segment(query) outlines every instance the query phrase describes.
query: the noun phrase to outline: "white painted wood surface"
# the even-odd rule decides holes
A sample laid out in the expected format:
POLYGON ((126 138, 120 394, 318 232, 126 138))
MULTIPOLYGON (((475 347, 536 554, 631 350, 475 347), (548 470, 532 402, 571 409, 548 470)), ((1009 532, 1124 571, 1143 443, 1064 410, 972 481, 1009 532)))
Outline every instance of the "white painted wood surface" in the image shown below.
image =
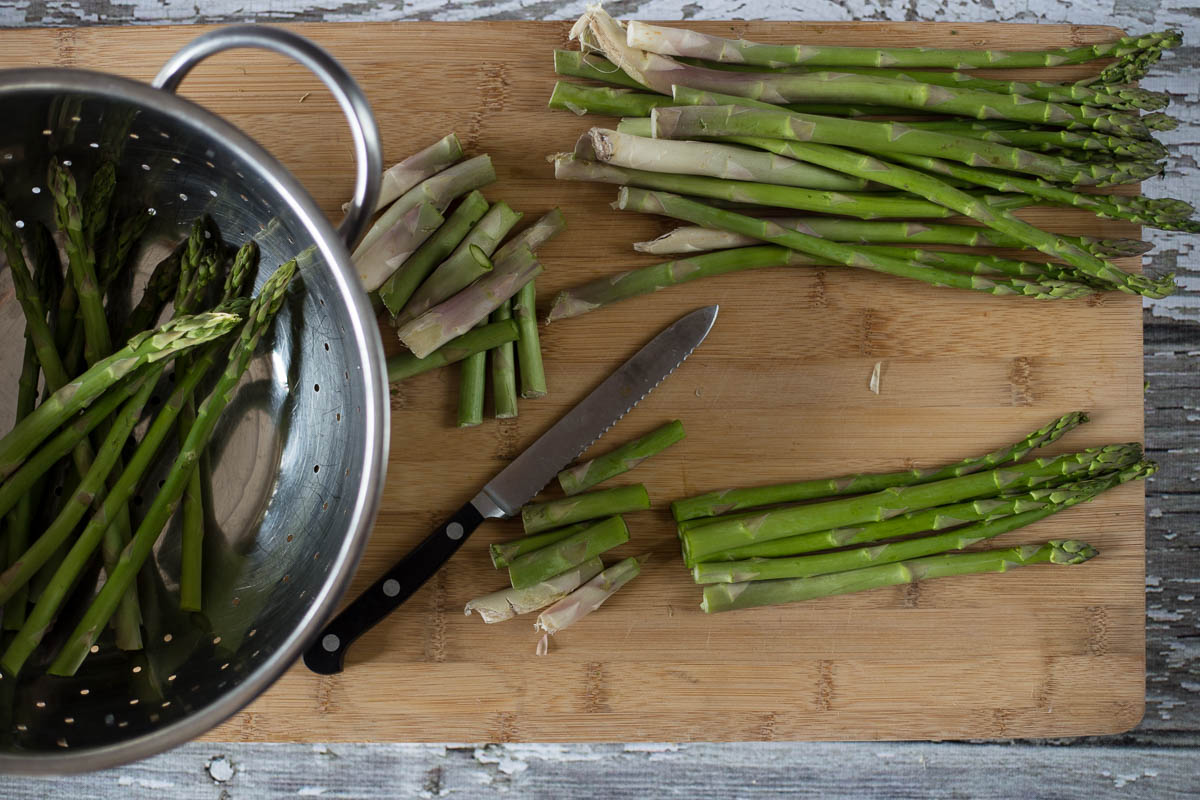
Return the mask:
MULTIPOLYGON (((1146 231, 1157 246, 1149 261, 1152 268, 1177 270, 1183 290, 1164 301, 1145 303, 1146 444, 1164 466, 1147 487, 1147 705, 1145 721, 1132 733, 1120 738, 1035 743, 659 745, 335 745, 245 745, 193 744, 139 764, 94 775, 57 780, 0 779, 0 796, 7 798, 78 797, 264 798, 283 797, 389 798, 408 797, 769 797, 1089 797, 1158 798, 1193 797, 1200 793, 1200 625, 1195 611, 1200 590, 1200 425, 1200 269, 1197 238, 1146 231)), ((1188 0, 1104 0, 1084 5, 1070 0, 810 0, 803 2, 717 0, 710 2, 628 1, 608 4, 613 14, 650 19, 713 19, 746 18, 833 20, 1035 21, 1117 25, 1134 31, 1175 27, 1185 32, 1185 45, 1166 59, 1143 85, 1172 93, 1181 128, 1161 136, 1173 151, 1167 177, 1144 187, 1148 195, 1170 195, 1200 205, 1200 12, 1188 0)), ((134 0, 125 4, 108 0, 0 0, 0 27, 257 21, 362 21, 373 20, 566 19, 579 15, 584 2, 501 0, 472 3, 461 0, 364 1, 319 4, 297 0, 134 0)))

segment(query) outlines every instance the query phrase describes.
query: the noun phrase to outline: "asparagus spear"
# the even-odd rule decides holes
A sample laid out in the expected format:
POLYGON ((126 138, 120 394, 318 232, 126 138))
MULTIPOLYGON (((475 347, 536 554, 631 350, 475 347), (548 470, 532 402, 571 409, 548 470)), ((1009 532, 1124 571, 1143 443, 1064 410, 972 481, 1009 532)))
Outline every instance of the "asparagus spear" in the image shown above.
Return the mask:
POLYGON ((513 298, 513 316, 517 323, 520 334, 516 344, 521 387, 521 396, 528 399, 545 396, 548 391, 542 356, 536 316, 536 290, 535 281, 531 280, 521 288, 513 298))
POLYGON ((1071 150, 1071 159, 1082 160, 1083 154, 1091 152, 1104 153, 1130 158, 1158 160, 1167 156, 1167 149, 1155 140, 1124 138, 1088 131, 1052 130, 1030 130, 1017 123, 1007 123, 1018 127, 999 127, 995 121, 972 121, 957 119, 908 121, 906 127, 921 130, 949 133, 1005 144, 1031 151, 1048 152, 1071 150))
POLYGON ((526 505, 521 512, 525 534, 534 534, 579 522, 617 515, 632 511, 650 509, 650 500, 644 484, 636 484, 629 486, 617 487, 539 503, 526 505))
POLYGON ((418 184, 406 192, 381 214, 360 241, 353 254, 356 263, 366 254, 373 244, 414 208, 423 203, 431 205, 440 213, 457 197, 494 182, 496 177, 489 155, 481 155, 453 165, 418 184))
POLYGON ((673 103, 672 99, 659 94, 646 93, 627 88, 591 87, 560 81, 554 85, 548 105, 550 109, 570 111, 581 115, 586 113, 605 114, 616 116, 648 116, 652 108, 673 103))
POLYGON ((685 436, 683 425, 679 420, 675 420, 652 431, 644 436, 626 443, 604 455, 576 465, 558 473, 559 484, 568 496, 575 495, 609 479, 634 469, 643 461, 682 440, 685 436))
MULTIPOLYGON (((513 342, 506 342, 491 351, 491 356, 494 414, 497 419, 512 418, 518 416, 515 354, 513 342)), ((505 300, 492 313, 490 319, 494 323, 513 319, 511 300, 505 300)))
POLYGON ((534 586, 524 589, 507 588, 469 601, 465 607, 465 614, 469 616, 473 611, 478 613, 485 623, 492 624, 543 608, 565 597, 581 585, 601 572, 604 566, 600 558, 596 557, 534 586))
POLYGON ((763 506, 843 495, 873 492, 892 487, 940 481, 1019 462, 1036 449, 1052 444, 1068 432, 1090 420, 1085 412, 1075 411, 1063 415, 1028 434, 1019 441, 995 451, 934 469, 916 469, 880 474, 858 474, 823 480, 815 480, 761 487, 715 491, 673 502, 671 508, 674 519, 680 521, 713 516, 763 506))
POLYGON ((538 219, 535 223, 524 229, 496 250, 493 255, 493 261, 499 263, 517 254, 525 248, 535 252, 550 240, 566 229, 566 223, 565 218, 560 209, 555 208, 538 219))
POLYGON ((153 326, 164 308, 174 295, 178 284, 182 261, 187 245, 186 240, 178 245, 172 252, 158 263, 152 271, 138 303, 131 311, 125 323, 123 335, 127 338, 153 326))
POLYGON ((394 318, 394 325, 402 325, 458 292, 494 268, 490 257, 501 241, 523 216, 503 202, 495 203, 449 256, 439 264, 415 291, 401 311, 394 318))
POLYGON ((616 166, 653 172, 708 176, 715 178, 826 190, 861 190, 867 187, 867 180, 848 180, 835 172, 779 156, 716 143, 646 139, 601 128, 593 128, 588 132, 598 161, 616 166))
MULTIPOLYGON (((482 423, 483 415, 487 368, 486 359, 486 349, 467 356, 462 360, 460 370, 459 398, 457 423, 458 427, 471 427, 482 423)), ((487 325, 487 321, 483 320, 474 327, 478 329, 487 325)))
MULTIPOLYGON (((22 494, 13 513, 6 518, 6 565, 10 566, 17 561, 27 546, 33 513, 33 496, 22 494)), ((27 331, 25 342, 22 367, 18 381, 18 391, 15 415, 16 422, 28 415, 36 405, 40 370, 33 345, 27 331)), ((2 626, 6 630, 18 630, 24 621, 27 602, 27 592, 22 590, 4 603, 2 626)))
POLYGON ((1008 490, 1039 486, 1051 479, 1062 476, 1081 478, 1124 468, 1141 460, 1141 446, 1129 444, 1105 446, 1055 458, 1044 458, 931 483, 894 487, 861 496, 827 501, 817 504, 766 511, 754 519, 715 523, 685 532, 681 537, 690 556, 697 563, 713 554, 748 544, 817 531, 883 520, 904 513, 957 502, 974 497, 984 497, 1008 490))
POLYGON ((1073 540, 1052 540, 1042 545, 1028 545, 974 552, 946 554, 815 577, 726 584, 714 584, 704 587, 701 609, 706 613, 716 613, 738 609, 795 602, 938 578, 989 572, 1005 572, 1014 567, 1038 564, 1077 565, 1097 555, 1097 551, 1085 543, 1073 540))
MULTIPOLYGON (((441 139, 394 165, 382 173, 379 197, 375 211, 381 211, 388 205, 420 183, 454 164, 463 157, 463 149, 455 133, 451 133, 441 139)), ((346 204, 342 210, 347 210, 350 204, 346 204)))
POLYGON ((981 291, 999 295, 1022 295, 1043 300, 1080 297, 1093 293, 1092 288, 1069 282, 1052 280, 1033 282, 1016 278, 1000 279, 960 273, 866 251, 862 248, 828 241, 796 232, 770 222, 707 206, 676 195, 626 187, 621 187, 618 195, 617 208, 665 215, 707 227, 716 227, 757 238, 765 242, 778 244, 823 259, 846 265, 914 279, 940 286, 981 291))
POLYGON ((728 39, 679 28, 669 28, 631 20, 627 26, 627 46, 670 56, 687 56, 726 63, 753 64, 773 68, 799 64, 842 67, 865 66, 900 68, 930 67, 958 69, 985 68, 1033 68, 1085 63, 1096 59, 1122 57, 1143 52, 1152 47, 1176 47, 1182 37, 1175 31, 1166 31, 1137 36, 1125 36, 1113 42, 1068 47, 1042 51, 1011 51, 974 49, 908 48, 878 48, 808 45, 767 45, 740 39, 728 39))
POLYGON ((137 574, 181 497, 200 451, 206 446, 221 413, 230 400, 261 338, 269 328, 285 298, 287 287, 296 271, 295 260, 283 265, 269 278, 252 304, 246 321, 230 354, 228 365, 211 393, 200 406, 196 421, 159 491, 118 564, 50 667, 49 672, 56 675, 73 675, 137 574))
POLYGON ((116 383, 142 366, 169 358, 187 349, 223 336, 234 328, 241 319, 236 315, 222 312, 208 312, 171 320, 156 330, 148 331, 131 338, 125 347, 97 363, 83 374, 54 393, 0 440, 0 477, 11 475, 46 437, 116 383))
POLYGON ((600 81, 628 88, 645 89, 646 87, 628 75, 617 66, 599 55, 570 50, 556 50, 554 52, 554 70, 556 74, 600 81))
POLYGON ((354 256, 354 262, 364 289, 370 293, 379 290, 392 275, 405 264, 445 221, 438 208, 432 203, 423 202, 414 206, 401 215, 395 224, 373 240, 368 248, 361 246, 354 256))
POLYGON ((543 268, 526 247, 507 259, 497 259, 495 269, 451 298, 433 307, 397 330, 397 336, 412 352, 416 358, 422 359, 468 331, 505 301, 513 296, 519 288, 539 274, 543 268))
POLYGON ((488 202, 478 190, 474 190, 465 196, 456 209, 446 220, 387 280, 378 290, 383 303, 394 316, 403 309, 419 286, 429 275, 463 240, 472 228, 484 215, 488 208, 488 202))
POLYGON ((585 530, 593 525, 593 520, 586 521, 536 534, 524 536, 516 540, 490 545, 490 551, 491 559, 494 567, 499 569, 508 567, 517 557, 540 549, 585 530))
POLYGON ((846 571, 868 566, 899 562, 952 550, 961 550, 976 543, 1031 524, 1082 502, 1089 502, 1102 492, 1125 481, 1150 475, 1157 469, 1152 462, 1144 462, 1114 475, 1046 492, 1041 508, 1033 508, 1002 517, 988 516, 982 521, 956 528, 948 532, 901 541, 829 553, 781 558, 766 558, 698 564, 692 568, 696 583, 728 583, 786 578, 799 578, 846 571))
POLYGON ((954 211, 936 203, 903 194, 884 194, 877 192, 851 192, 829 191, 693 175, 664 173, 620 167, 581 159, 569 154, 560 154, 554 157, 555 179, 600 182, 734 202, 814 212, 829 212, 866 219, 885 218, 943 218, 955 216, 954 211))
POLYGON ((487 324, 451 340, 424 358, 419 358, 411 353, 404 353, 388 359, 387 364, 388 378, 389 382, 397 382, 424 372, 461 361, 474 354, 483 353, 505 342, 514 341, 518 338, 518 329, 515 322, 509 320, 504 322, 487 324))
POLYGON ((533 551, 520 555, 511 562, 508 568, 512 588, 519 590, 529 588, 560 574, 627 542, 629 538, 629 531, 621 516, 612 516, 560 540, 533 551))
POLYGON ((639 574, 641 567, 648 559, 647 555, 625 559, 606 569, 579 588, 540 614, 535 624, 535 629, 552 635, 564 629, 598 608, 619 589, 639 574))

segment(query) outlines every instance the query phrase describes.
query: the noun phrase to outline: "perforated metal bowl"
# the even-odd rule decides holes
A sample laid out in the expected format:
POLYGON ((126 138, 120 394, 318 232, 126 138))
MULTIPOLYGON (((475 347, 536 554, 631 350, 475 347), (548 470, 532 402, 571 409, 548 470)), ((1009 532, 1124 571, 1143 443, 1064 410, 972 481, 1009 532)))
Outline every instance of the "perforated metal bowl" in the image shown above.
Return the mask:
MULTIPOLYGON (((73 679, 37 677, 37 665, 0 680, 0 772, 48 773, 95 769, 145 757, 200 735, 251 701, 295 661, 346 588, 374 518, 383 480, 389 421, 382 347, 373 315, 352 268, 346 245, 358 237, 376 201, 381 162, 377 130, 365 99, 349 75, 319 47, 282 30, 243 25, 201 36, 167 64, 152 86, 103 74, 61 69, 0 70, 0 172, 3 197, 23 223, 51 220, 45 183, 47 160, 55 154, 85 180, 101 151, 119 155, 120 201, 155 211, 139 261, 141 278, 185 235, 196 216, 208 212, 233 245, 253 236, 262 249, 258 284, 282 261, 301 256, 301 280, 223 417, 212 448, 214 528, 206 532, 204 614, 188 615, 177 610, 178 532, 167 529, 141 582, 145 651, 126 654, 105 638, 73 679), (186 72, 206 56, 233 47, 259 47, 283 52, 310 67, 336 95, 351 124, 357 159, 357 185, 350 213, 336 233, 299 183, 261 147, 221 118, 172 93, 186 72)), ((0 355, 0 421, 12 418, 24 325, 5 266, 0 273, 0 334, 9 344, 0 355)), ((144 482, 149 495, 160 474, 144 482)))

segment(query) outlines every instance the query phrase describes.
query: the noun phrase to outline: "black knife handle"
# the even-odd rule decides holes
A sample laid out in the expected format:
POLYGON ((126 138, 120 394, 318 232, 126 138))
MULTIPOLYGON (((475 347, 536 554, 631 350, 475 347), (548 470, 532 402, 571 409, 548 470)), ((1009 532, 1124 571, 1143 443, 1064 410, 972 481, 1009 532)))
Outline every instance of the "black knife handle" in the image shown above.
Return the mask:
POLYGON ((304 665, 317 674, 334 674, 343 671, 345 654, 352 643, 402 604, 436 573, 483 521, 485 517, 469 502, 460 509, 327 624, 303 656, 304 665))

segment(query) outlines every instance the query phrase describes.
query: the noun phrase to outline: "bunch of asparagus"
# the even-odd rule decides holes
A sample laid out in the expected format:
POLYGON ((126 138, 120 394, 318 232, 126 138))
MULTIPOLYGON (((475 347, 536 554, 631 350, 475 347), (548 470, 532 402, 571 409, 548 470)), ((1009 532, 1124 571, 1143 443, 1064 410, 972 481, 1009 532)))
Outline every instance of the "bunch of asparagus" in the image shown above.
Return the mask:
POLYGON ((596 609, 623 585, 636 576, 648 556, 629 557, 605 569, 600 555, 629 541, 629 530, 621 514, 650 508, 649 496, 643 484, 593 491, 586 490, 627 471, 685 437, 683 427, 678 419, 597 458, 570 467, 558 474, 558 481, 567 497, 526 506, 521 513, 525 536, 516 540, 490 545, 492 566, 509 570, 510 587, 474 599, 465 606, 465 613, 478 612, 485 623, 495 623, 551 606, 539 615, 534 627, 544 633, 537 653, 546 654, 549 637, 596 609))
POLYGON ((523 215, 501 201, 492 204, 478 191, 495 180, 495 171, 487 154, 463 160, 463 149, 453 132, 384 172, 378 211, 382 212, 352 254, 365 288, 387 312, 399 339, 410 351, 388 360, 389 380, 395 382, 441 366, 461 362, 459 426, 477 425, 482 421, 488 350, 492 355, 491 371, 496 418, 516 417, 519 373, 521 398, 544 397, 547 388, 536 321, 534 278, 543 270, 535 251, 565 228, 564 216, 556 209, 505 242, 523 215))
POLYGON ((206 523, 202 463, 215 427, 260 340, 270 328, 296 270, 294 260, 278 268, 253 300, 246 296, 257 268, 258 248, 251 240, 235 250, 224 243, 212 219, 197 219, 189 235, 151 274, 138 303, 130 310, 122 304, 139 241, 150 218, 145 210, 128 208, 120 201, 113 162, 105 159, 82 190, 70 167, 55 160, 48 165, 48 184, 66 269, 53 233, 43 223, 18 217, 0 201, 0 243, 25 320, 25 343, 16 416, 12 429, 0 439, 0 513, 6 516, 0 589, 4 629, 12 632, 0 657, 0 670, 16 676, 31 658, 53 675, 73 675, 108 625, 113 628, 116 646, 127 651, 142 649, 142 623, 136 580, 151 551, 177 509, 181 519, 180 607, 185 611, 201 610, 202 545, 206 523), (178 451, 163 482, 148 487, 146 476, 169 439, 178 442, 178 451), (139 440, 134 429, 153 408, 156 389, 168 394, 139 440), (131 517, 130 503, 134 497, 151 499, 136 527, 131 517), (157 324, 168 304, 174 308, 165 323, 157 324), (170 367, 172 383, 163 380, 170 367))
POLYGON ((1084 542, 1061 540, 989 550, 959 552, 1093 498, 1117 485, 1153 474, 1157 465, 1144 459, 1140 444, 1115 444, 1060 456, 1024 460, 1032 451, 1052 443, 1088 419, 1082 412, 1073 412, 1054 421, 1007 448, 937 469, 854 475, 771 486, 719 491, 677 501, 672 506, 685 562, 697 583, 705 585, 701 607, 707 613, 793 602, 954 575, 1002 571, 1030 564, 1080 564, 1098 553, 1084 542))
POLYGON ((949 287, 1043 299, 1068 299, 1113 289, 1160 299, 1174 291, 1173 275, 1151 279, 1119 268, 1112 259, 1141 255, 1150 247, 1137 240, 1068 236, 1040 229, 1012 213, 1033 205, 1074 206, 1103 218, 1200 233, 1193 207, 1181 200, 1097 193, 1090 188, 1130 184, 1161 174, 1167 151, 1152 135, 1176 124, 1161 111, 1170 98, 1132 86, 1181 36, 1166 32, 1046 52, 765 45, 633 22, 625 27, 593 5, 571 31, 584 51, 555 51, 557 73, 611 84, 603 87, 564 82, 555 84, 549 107, 573 112, 624 117, 616 128, 592 127, 572 151, 552 157, 557 178, 619 184, 617 208, 667 216, 690 224, 634 248, 642 252, 685 257, 589 283, 558 295, 547 317, 549 321, 577 315, 619 300, 711 275, 770 266, 854 266, 949 287), (1058 66, 1117 58, 1092 80, 1058 83, 977 78, 969 70, 1058 66), (1005 258, 981 248, 1021 250, 1005 258), (927 246, 972 248, 951 253, 927 246))

